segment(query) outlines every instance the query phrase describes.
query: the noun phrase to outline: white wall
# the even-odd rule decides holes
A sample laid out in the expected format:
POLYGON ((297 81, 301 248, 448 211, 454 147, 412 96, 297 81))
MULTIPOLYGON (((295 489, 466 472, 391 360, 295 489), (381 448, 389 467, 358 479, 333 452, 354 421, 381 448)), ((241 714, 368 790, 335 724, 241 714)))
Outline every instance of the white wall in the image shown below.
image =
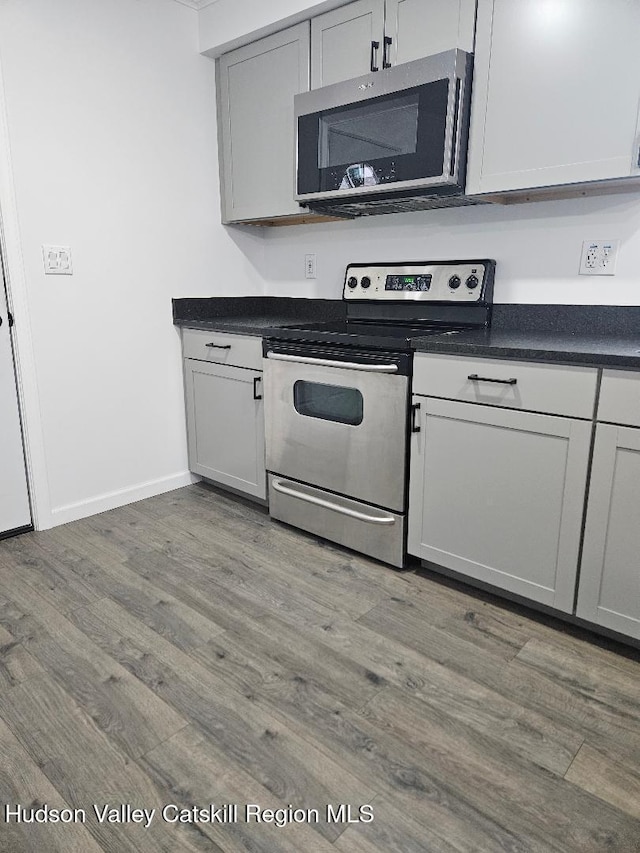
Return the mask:
MULTIPOLYGON (((495 300, 502 302, 600 304, 640 304, 640 193, 520 205, 465 208, 366 218, 357 221, 285 228, 265 229, 265 293, 272 295, 339 298, 345 265, 351 261, 395 260, 489 256, 499 261, 495 300), (616 277, 586 277, 577 275, 583 240, 619 238, 622 242, 616 277), (311 282, 304 279, 304 254, 316 252, 318 279, 311 282)), ((302 0, 219 0, 199 12, 201 49, 216 55, 231 44, 252 39, 323 11, 320 4, 302 0)))
POLYGON ((313 16, 345 4, 348 0, 325 0, 313 2, 305 0, 247 0, 216 0, 199 11, 199 37, 200 51, 210 56, 217 56, 236 47, 298 23, 313 16))
POLYGON ((417 260, 475 257, 488 257, 497 259, 495 302, 640 305, 640 193, 504 206, 482 206, 370 217, 352 221, 267 230, 265 263, 266 293, 273 295, 338 298, 341 294, 345 265, 350 262, 417 260), (583 240, 621 239, 616 275, 612 277, 578 276, 578 270, 583 240), (304 255, 310 251, 317 254, 317 281, 306 281, 304 277, 304 255))
POLYGON ((222 228, 219 213, 213 61, 198 55, 197 12, 170 0, 4 0, 0 5, 0 51, 14 187, 4 178, 2 198, 10 201, 14 189, 17 223, 4 206, 5 231, 18 236, 8 255, 10 283, 15 305, 28 309, 17 315, 17 330, 27 405, 29 441, 35 461, 34 479, 40 527, 86 515, 188 481, 179 337, 171 321, 171 297, 239 293, 259 293, 264 240, 260 231, 222 228), (74 276, 44 276, 41 244, 70 245, 73 256, 74 276))
MULTIPOLYGON (((441 258, 478 255, 495 257, 498 262, 497 301, 640 304, 640 203, 637 196, 618 196, 498 208, 474 208, 379 217, 352 222, 276 229, 226 228, 220 226, 213 63, 198 54, 198 13, 170 0, 1 0, 0 5, 0 56, 6 111, 0 109, 0 202, 14 308, 39 527, 47 527, 188 482, 179 337, 171 322, 170 297, 253 294, 339 297, 344 267, 349 261, 441 258), (576 276, 582 239, 622 239, 617 277, 592 279, 576 276), (73 277, 44 276, 40 246, 45 243, 71 245, 74 267, 73 277), (304 253, 318 253, 318 280, 310 283, 303 278, 304 253)), ((279 0, 277 16, 292 0, 279 0)))

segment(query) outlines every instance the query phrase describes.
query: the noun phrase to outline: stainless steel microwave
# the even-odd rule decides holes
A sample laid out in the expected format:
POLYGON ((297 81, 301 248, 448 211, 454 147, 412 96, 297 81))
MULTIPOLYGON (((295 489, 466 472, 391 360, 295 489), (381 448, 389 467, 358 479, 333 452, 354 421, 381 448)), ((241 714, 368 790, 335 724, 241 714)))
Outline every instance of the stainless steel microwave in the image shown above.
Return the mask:
POLYGON ((418 202, 463 195, 464 189, 473 61, 472 55, 460 50, 451 50, 358 78, 297 95, 294 100, 296 128, 296 200, 304 206, 323 212, 353 214, 364 213, 386 201, 411 200, 414 207, 439 205, 418 202))

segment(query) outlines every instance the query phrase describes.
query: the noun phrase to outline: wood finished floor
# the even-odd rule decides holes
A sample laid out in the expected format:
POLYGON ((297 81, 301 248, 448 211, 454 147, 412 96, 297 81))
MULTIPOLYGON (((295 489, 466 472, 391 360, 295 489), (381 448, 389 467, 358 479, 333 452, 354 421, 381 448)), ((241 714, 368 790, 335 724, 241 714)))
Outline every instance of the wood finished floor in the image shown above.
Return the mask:
POLYGON ((640 664, 638 654, 572 629, 421 571, 398 572, 269 520, 265 510, 200 484, 48 531, 0 542, 0 803, 84 808, 88 822, 69 825, 0 823, 1 852, 252 851, 259 853, 434 853, 515 851, 640 852, 640 664), (205 806, 212 802, 325 809, 326 804, 373 804, 373 823, 263 824, 167 824, 157 815, 149 826, 98 823, 91 810, 93 803, 160 809, 166 803, 205 806))

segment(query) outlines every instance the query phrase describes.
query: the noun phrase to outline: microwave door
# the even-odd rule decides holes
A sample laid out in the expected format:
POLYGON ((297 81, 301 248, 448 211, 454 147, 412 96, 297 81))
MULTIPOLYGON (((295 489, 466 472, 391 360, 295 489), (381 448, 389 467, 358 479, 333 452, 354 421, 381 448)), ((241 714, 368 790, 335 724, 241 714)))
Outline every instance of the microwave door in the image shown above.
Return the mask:
POLYGON ((470 57, 460 51, 450 51, 443 54, 403 65, 372 75, 296 96, 297 128, 297 199, 333 197, 419 186, 455 184, 459 179, 458 166, 461 143, 466 144, 466 116, 460 121, 462 99, 468 96, 468 80, 458 76, 458 71, 470 69, 470 57), (370 77, 384 78, 384 87, 378 86, 379 80, 369 81, 370 77))

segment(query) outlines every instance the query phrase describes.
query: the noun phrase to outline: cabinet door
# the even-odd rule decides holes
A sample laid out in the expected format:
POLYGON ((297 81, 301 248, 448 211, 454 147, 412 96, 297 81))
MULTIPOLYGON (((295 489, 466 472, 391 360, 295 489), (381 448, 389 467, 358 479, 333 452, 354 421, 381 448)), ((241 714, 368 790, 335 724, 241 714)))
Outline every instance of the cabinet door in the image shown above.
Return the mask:
POLYGON ((640 637, 640 429, 597 424, 579 588, 577 616, 635 638, 640 637))
POLYGON ((385 35, 392 40, 388 48, 390 60, 393 65, 403 63, 451 49, 458 48, 470 52, 474 50, 475 10, 475 0, 386 0, 385 35))
POLYGON ((384 0, 357 0, 311 20, 311 88, 317 88, 357 77, 382 68, 384 17, 384 0))
POLYGON ((411 554, 467 576, 569 613, 573 610, 575 585, 591 431, 591 422, 415 396, 413 402, 420 405, 420 432, 412 434, 408 549, 411 554))
POLYGON ((293 99, 295 94, 309 90, 309 23, 304 23, 224 55, 220 60, 218 72, 220 134, 222 143, 221 180, 223 195, 223 221, 230 222, 282 216, 300 213, 300 207, 294 200, 294 124, 293 99))
POLYGON ((189 461, 190 470, 209 479, 259 498, 266 498, 266 487, 263 402, 261 398, 262 373, 255 371, 218 364, 213 364, 185 358, 185 376, 189 461))
POLYGON ((478 193, 550 186, 623 177, 638 173, 638 106, 640 94, 640 52, 637 39, 640 32, 640 2, 636 0, 569 0, 545 3, 540 0, 478 0, 473 107, 467 192, 478 193))

